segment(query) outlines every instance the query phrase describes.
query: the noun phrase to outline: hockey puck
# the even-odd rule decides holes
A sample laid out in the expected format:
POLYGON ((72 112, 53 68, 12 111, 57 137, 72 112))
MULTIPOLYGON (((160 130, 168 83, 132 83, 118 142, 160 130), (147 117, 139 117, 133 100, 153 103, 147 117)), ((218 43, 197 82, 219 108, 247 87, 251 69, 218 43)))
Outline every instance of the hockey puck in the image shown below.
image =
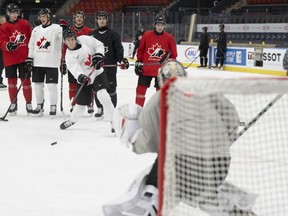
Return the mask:
POLYGON ((57 142, 52 142, 51 145, 53 145, 57 144, 57 142))

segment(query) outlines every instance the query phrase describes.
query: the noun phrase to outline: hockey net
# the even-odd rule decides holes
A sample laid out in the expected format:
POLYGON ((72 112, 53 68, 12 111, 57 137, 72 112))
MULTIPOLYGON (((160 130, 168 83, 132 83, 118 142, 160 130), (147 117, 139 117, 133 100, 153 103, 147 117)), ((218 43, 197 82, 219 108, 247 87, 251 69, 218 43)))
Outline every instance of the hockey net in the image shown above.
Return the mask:
POLYGON ((249 216, 253 215, 262 216, 286 216, 288 212, 288 94, 288 78, 241 78, 235 79, 179 78, 170 81, 161 89, 161 112, 160 116, 161 122, 160 130, 158 186, 159 190, 159 208, 158 215, 165 216, 249 216))

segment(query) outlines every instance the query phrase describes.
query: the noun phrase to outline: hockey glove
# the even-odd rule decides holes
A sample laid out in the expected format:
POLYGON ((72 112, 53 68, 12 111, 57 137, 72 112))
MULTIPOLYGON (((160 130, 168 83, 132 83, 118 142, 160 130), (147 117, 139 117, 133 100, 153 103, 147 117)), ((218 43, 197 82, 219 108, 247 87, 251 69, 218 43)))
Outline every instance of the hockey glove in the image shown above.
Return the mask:
POLYGON ((63 33, 65 30, 69 28, 69 25, 68 21, 65 20, 65 19, 61 19, 59 20, 59 24, 62 28, 63 33))
POLYGON ((17 49, 18 47, 17 43, 9 42, 6 44, 6 49, 9 51, 13 51, 17 49))
POLYGON ((90 77, 89 77, 84 74, 80 74, 78 77, 78 82, 81 84, 85 84, 86 85, 90 84, 90 77))
POLYGON ((92 58, 92 66, 95 67, 96 70, 98 70, 104 66, 104 57, 101 53, 97 53, 93 55, 92 58))
POLYGON ((61 63, 60 68, 60 72, 64 75, 68 74, 67 73, 67 66, 65 61, 64 59, 61 63))
POLYGON ((134 70, 136 75, 139 76, 143 73, 143 63, 141 62, 136 61, 135 64, 135 69, 134 70))
POLYGON ((31 58, 27 58, 25 61, 25 66, 27 70, 26 69, 26 74, 24 75, 31 74, 33 70, 33 59, 31 58))
POLYGON ((120 67, 122 69, 128 69, 129 67, 129 63, 127 59, 128 58, 123 58, 120 63, 121 64, 120 67))

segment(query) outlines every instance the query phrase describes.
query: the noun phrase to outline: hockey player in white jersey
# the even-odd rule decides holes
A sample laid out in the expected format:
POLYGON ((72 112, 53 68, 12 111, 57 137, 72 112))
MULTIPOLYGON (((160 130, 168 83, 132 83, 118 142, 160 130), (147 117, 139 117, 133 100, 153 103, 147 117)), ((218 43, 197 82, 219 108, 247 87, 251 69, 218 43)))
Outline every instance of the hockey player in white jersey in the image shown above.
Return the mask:
MULTIPOLYGON (((79 120, 86 108, 91 102, 91 93, 94 88, 98 78, 103 74, 104 54, 104 48, 103 43, 92 37, 83 35, 78 37, 76 35, 72 30, 68 29, 69 30, 65 30, 63 35, 65 44, 67 45, 67 49, 65 57, 67 68, 72 74, 78 82, 77 87, 77 93, 81 86, 84 87, 80 90, 78 96, 76 93, 76 104, 68 121, 63 122, 60 126, 61 129, 65 129, 73 125, 79 120)), ((97 96, 106 111, 105 113, 105 117, 108 121, 112 122, 114 111, 114 107, 112 103, 109 95, 107 91, 108 87, 97 91, 97 96)), ((110 131, 114 132, 113 127, 110 131)))
POLYGON ((39 20, 41 24, 33 29, 30 41, 29 42, 29 51, 28 58, 26 61, 26 65, 29 69, 33 67, 32 77, 32 81, 34 84, 37 106, 33 113, 36 116, 43 116, 44 108, 44 79, 49 93, 50 101, 50 111, 49 113, 51 117, 56 116, 57 106, 57 93, 58 75, 58 71, 60 64, 62 49, 62 28, 57 24, 52 24, 52 12, 46 8, 39 11, 39 20))
MULTIPOLYGON (((225 180, 228 173, 231 157, 226 155, 222 158, 218 156, 211 155, 212 158, 223 161, 226 168, 223 173, 217 173, 216 179, 211 176, 207 178, 204 177, 200 183, 194 182, 194 179, 187 176, 187 180, 192 182, 195 193, 191 193, 191 188, 186 189, 184 184, 180 192, 178 192, 180 201, 192 207, 201 209, 206 215, 215 216, 250 216, 255 215, 252 211, 252 207, 256 199, 256 195, 247 192, 233 185, 225 180)), ((158 153, 159 126, 160 110, 160 91, 154 94, 143 109, 139 106, 131 104, 121 106, 115 111, 114 121, 116 132, 120 137, 122 143, 136 153, 140 154, 150 152, 158 153)), ((104 205, 103 210, 105 216, 156 216, 158 208, 158 187, 157 183, 158 175, 158 157, 152 167, 145 170, 136 178, 123 196, 104 205)), ((239 124, 239 116, 233 105, 222 94, 212 95, 210 100, 211 106, 211 112, 215 113, 215 124, 212 124, 210 130, 216 130, 221 127, 228 132, 223 134, 230 134, 229 138, 226 143, 215 143, 215 145, 225 145, 229 146, 233 142, 236 135, 239 124), (229 110, 229 119, 222 118, 223 113, 223 109, 229 110)), ((167 78, 173 76, 185 76, 186 72, 180 62, 169 60, 162 68, 159 72, 160 87, 167 78)), ((200 173, 208 173, 207 169, 204 167, 198 167, 200 173)), ((178 158, 189 161, 189 156, 179 155, 178 158)), ((196 156, 201 158, 201 155, 196 156)))

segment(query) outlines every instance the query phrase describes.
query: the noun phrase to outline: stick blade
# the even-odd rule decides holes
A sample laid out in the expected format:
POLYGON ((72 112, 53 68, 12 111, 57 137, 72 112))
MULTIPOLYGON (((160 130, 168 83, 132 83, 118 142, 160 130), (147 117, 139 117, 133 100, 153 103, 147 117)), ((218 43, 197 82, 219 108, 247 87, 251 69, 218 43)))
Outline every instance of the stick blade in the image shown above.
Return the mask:
POLYGON ((9 119, 1 118, 0 117, 0 121, 4 121, 7 122, 8 120, 9 119))

